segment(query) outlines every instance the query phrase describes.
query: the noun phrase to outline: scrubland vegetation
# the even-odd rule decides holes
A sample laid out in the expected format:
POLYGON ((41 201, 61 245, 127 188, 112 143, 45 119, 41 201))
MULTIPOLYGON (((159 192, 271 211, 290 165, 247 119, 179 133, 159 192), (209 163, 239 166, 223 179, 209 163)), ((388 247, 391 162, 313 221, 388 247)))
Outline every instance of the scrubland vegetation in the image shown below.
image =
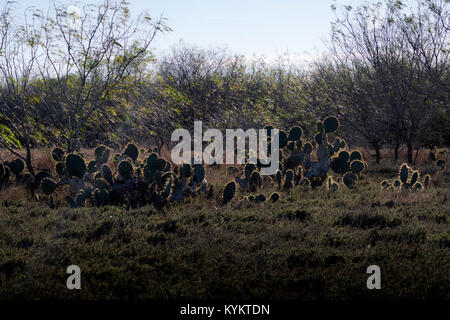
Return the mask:
MULTIPOLYGON (((274 203, 270 200, 260 203, 242 198, 257 193, 236 191, 235 197, 224 206, 221 201, 223 187, 235 175, 225 166, 207 167, 205 173, 209 184, 214 186, 213 192, 186 198, 182 203, 172 202, 160 210, 151 205, 128 209, 126 205, 96 207, 70 208, 62 197, 56 209, 50 209, 47 203, 27 198, 23 187, 12 187, 2 192, 0 226, 1 259, 0 268, 0 298, 76 299, 80 298, 99 299, 251 299, 449 299, 450 251, 448 196, 450 184, 449 171, 429 162, 426 151, 416 167, 423 175, 430 174, 432 186, 428 189, 414 191, 395 187, 395 191, 380 187, 382 181, 400 179, 397 167, 391 160, 370 165, 367 175, 359 180, 356 188, 348 188, 341 183, 337 191, 328 190, 326 183, 314 189, 297 185, 287 190, 270 181, 264 182, 258 190, 268 198, 272 192, 280 192, 280 199, 274 203), (78 264, 82 271, 83 289, 69 291, 65 286, 67 265, 78 264), (366 267, 372 264, 378 264, 382 271, 382 290, 366 290, 366 267)), ((40 155, 42 160, 52 163, 51 156, 40 155)))
MULTIPOLYGON (((450 299, 449 166, 449 84, 448 1, 425 0, 410 8, 399 1, 386 1, 380 5, 336 8, 329 54, 306 67, 289 64, 268 64, 262 59, 248 60, 223 50, 206 50, 182 44, 165 57, 153 57, 150 47, 155 36, 171 30, 164 19, 154 20, 144 13, 133 21, 124 2, 83 7, 83 18, 78 22, 60 6, 47 13, 27 11, 28 23, 20 24, 8 2, 1 11, 0 54, 0 231, 0 299, 146 299, 450 299), (280 160, 276 174, 261 176, 262 163, 237 165, 174 164, 170 158, 171 134, 176 127, 191 130, 195 120, 201 120, 207 128, 279 128, 280 160), (66 290, 66 268, 74 263, 82 269, 83 290, 66 290), (368 290, 366 268, 374 263, 382 269, 382 290, 368 290)), ((273 139, 267 130, 269 146, 273 139)))

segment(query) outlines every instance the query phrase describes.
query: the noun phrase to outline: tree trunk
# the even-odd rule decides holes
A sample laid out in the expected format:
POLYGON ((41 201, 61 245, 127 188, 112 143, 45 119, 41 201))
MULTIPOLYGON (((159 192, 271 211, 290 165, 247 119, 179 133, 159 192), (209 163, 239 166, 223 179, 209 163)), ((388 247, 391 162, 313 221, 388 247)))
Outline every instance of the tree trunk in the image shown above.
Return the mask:
POLYGON ((375 150, 375 155, 376 163, 379 164, 380 162, 381 157, 380 148, 379 142, 378 141, 373 143, 373 146, 375 150))
POLYGON ((409 141, 407 144, 407 160, 409 164, 412 164, 413 160, 413 147, 411 143, 409 141))
POLYGON ((399 156, 398 152, 400 145, 399 141, 397 141, 394 149, 394 160, 397 161, 399 160, 399 156))
POLYGON ((420 148, 418 146, 416 149, 416 154, 414 160, 414 164, 416 164, 417 159, 419 151, 420 148))
POLYGON ((26 149, 26 165, 29 172, 34 178, 35 176, 34 170, 33 168, 31 158, 31 149, 29 145, 30 144, 27 144, 26 149))

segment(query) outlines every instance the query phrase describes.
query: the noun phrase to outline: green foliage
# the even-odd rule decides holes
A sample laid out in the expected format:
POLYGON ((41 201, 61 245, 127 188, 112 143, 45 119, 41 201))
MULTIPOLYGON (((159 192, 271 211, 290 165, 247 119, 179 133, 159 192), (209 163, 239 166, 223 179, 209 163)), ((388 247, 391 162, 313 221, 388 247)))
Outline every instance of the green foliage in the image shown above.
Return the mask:
POLYGON ((123 206, 94 207, 112 204, 109 200, 97 203, 96 195, 100 190, 93 192, 92 206, 77 210, 58 206, 60 197, 53 196, 57 209, 46 208, 35 201, 23 202, 9 200, 0 202, 0 225, 9 227, 2 230, 4 256, 1 264, 3 273, 8 272, 0 289, 0 297, 12 299, 66 299, 66 285, 55 286, 63 273, 46 272, 63 261, 75 261, 77 257, 83 257, 82 277, 90 284, 78 291, 80 299, 103 299, 106 294, 112 299, 148 297, 156 300, 162 296, 170 296, 176 299, 210 299, 226 297, 230 299, 330 299, 393 299, 404 296, 414 299, 447 299, 450 287, 446 277, 450 264, 447 206, 442 200, 447 190, 444 184, 414 200, 389 194, 378 189, 377 182, 383 177, 374 173, 358 193, 344 187, 335 194, 327 196, 320 190, 297 190, 281 196, 278 202, 272 203, 268 195, 265 203, 247 202, 218 207, 217 200, 200 197, 180 205, 166 206, 161 214, 150 205, 139 208, 123 206), (374 260, 387 268, 388 277, 382 278, 383 294, 377 297, 365 285, 364 271, 374 260), (36 251, 45 248, 54 248, 56 238, 60 250, 51 250, 41 259, 36 259, 36 251), (258 283, 258 290, 250 292, 242 283, 258 283), (32 290, 20 284, 35 283, 41 290, 32 290), (426 273, 426 280, 411 286, 411 279, 422 279, 426 273), (255 266, 264 271, 265 277, 255 272, 255 266), (117 265, 105 264, 112 256, 117 265), (292 284, 300 285, 301 290, 292 291, 292 284), (127 272, 117 266, 131 268, 133 272, 127 272), (35 268, 35 273, 21 272, 35 268), (156 262, 158 267, 152 268, 150 264, 156 262))
POLYGON ((0 138, 2 138, 7 146, 11 148, 17 148, 21 149, 22 147, 20 141, 10 128, 9 128, 5 125, 1 123, 0 124, 0 138))

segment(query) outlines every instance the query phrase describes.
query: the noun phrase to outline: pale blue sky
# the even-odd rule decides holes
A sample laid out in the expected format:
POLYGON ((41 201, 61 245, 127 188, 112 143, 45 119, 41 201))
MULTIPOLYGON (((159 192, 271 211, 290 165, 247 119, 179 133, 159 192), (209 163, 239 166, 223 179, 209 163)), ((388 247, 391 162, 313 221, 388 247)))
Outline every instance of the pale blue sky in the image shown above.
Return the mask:
POLYGON ((167 18, 169 26, 173 29, 171 33, 159 38, 155 46, 162 52, 181 39, 188 43, 205 47, 212 46, 225 46, 232 52, 249 56, 253 54, 264 55, 269 58, 273 58, 288 51, 290 56, 297 55, 302 59, 311 55, 315 55, 324 50, 323 39, 328 37, 333 14, 330 8, 332 0, 224 0, 220 1, 194 0, 189 1, 173 0, 162 1, 152 0, 131 1, 132 10, 148 9, 150 13, 157 15, 163 14, 167 18))
MULTIPOLYGON (((330 24, 334 17, 334 13, 329 9, 332 3, 345 4, 363 2, 359 0, 258 0, 133 0, 129 0, 131 12, 136 13, 146 10, 153 16, 158 16, 162 15, 168 19, 168 24, 174 31, 158 37, 154 44, 157 55, 165 53, 181 39, 185 42, 203 47, 227 47, 231 52, 248 56, 255 54, 265 56, 270 59, 289 52, 289 56, 301 61, 316 57, 325 51, 324 40, 329 39, 330 24)), ((42 7, 48 5, 49 1, 21 0, 19 7, 25 7, 31 5, 42 7)), ((58 1, 58 3, 70 5, 79 5, 90 1, 58 1)))

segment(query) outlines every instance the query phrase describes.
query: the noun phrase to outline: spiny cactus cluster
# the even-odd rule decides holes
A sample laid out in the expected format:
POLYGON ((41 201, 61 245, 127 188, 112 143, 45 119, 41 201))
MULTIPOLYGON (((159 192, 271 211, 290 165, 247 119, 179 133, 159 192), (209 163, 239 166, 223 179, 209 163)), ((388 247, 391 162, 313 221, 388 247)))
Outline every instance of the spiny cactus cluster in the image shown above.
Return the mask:
POLYGON ((10 162, 6 161, 0 164, 0 189, 15 185, 21 185, 25 186, 28 191, 33 195, 35 191, 39 186, 41 182, 45 177, 50 176, 50 173, 46 171, 40 171, 34 176, 29 173, 25 173, 25 165, 22 159, 18 158, 10 162))
MULTIPOLYGON (((349 151, 346 141, 336 136, 332 145, 329 141, 329 134, 336 134, 340 126, 339 120, 335 116, 330 116, 317 124, 317 131, 312 142, 304 141, 302 129, 296 125, 287 132, 283 130, 279 130, 279 145, 280 149, 278 170, 271 178, 272 182, 277 185, 279 190, 288 191, 295 186, 310 187, 314 188, 327 181, 326 188, 331 191, 337 191, 341 182, 350 188, 355 186, 357 182, 367 170, 368 166, 358 150, 349 151), (329 167, 339 176, 336 180, 328 175, 329 167), (312 157, 315 152, 317 160, 313 162, 312 157)), ((235 181, 239 184, 241 192, 256 192, 262 187, 262 179, 260 169, 265 166, 259 162, 255 164, 247 163, 241 173, 236 176, 235 181)), ((271 154, 271 132, 272 126, 266 126, 267 136, 267 154, 271 154)), ((231 166, 227 172, 235 172, 236 168, 231 166)))
POLYGON ((426 189, 429 189, 431 185, 431 178, 429 174, 426 174, 423 178, 421 183, 420 180, 420 172, 411 168, 404 162, 399 168, 398 174, 398 178, 390 182, 388 180, 384 180, 380 183, 382 190, 389 190, 393 191, 396 190, 403 191, 410 190, 414 191, 426 189))
POLYGON ((222 203, 225 204, 232 200, 234 198, 236 191, 236 185, 234 181, 230 181, 225 187, 223 191, 223 198, 222 203))
MULTIPOLYGON (((87 203, 99 206, 107 205, 124 204, 128 206, 135 206, 153 203, 158 208, 163 208, 168 202, 179 201, 204 191, 208 196, 213 193, 205 178, 205 169, 203 165, 184 164, 180 166, 174 166, 157 154, 157 149, 140 149, 131 142, 119 153, 113 154, 109 148, 103 145, 99 146, 95 149, 95 159, 86 163, 82 154, 73 153, 67 154, 60 148, 53 148, 51 155, 55 163, 55 176, 46 171, 39 172, 35 177, 23 173, 25 167, 23 161, 19 159, 0 165, 0 184, 13 181, 17 183, 27 181, 36 188, 40 186, 43 194, 52 207, 55 203, 54 195, 64 191, 59 186, 68 185, 71 193, 65 199, 71 207, 80 207, 87 203)), ((270 166, 259 161, 255 164, 247 163, 239 169, 233 166, 227 169, 235 175, 235 180, 228 183, 224 188, 221 200, 223 204, 230 202, 239 191, 257 194, 248 196, 248 200, 259 203, 269 201, 275 202, 281 199, 279 191, 291 191, 297 186, 303 188, 314 188, 325 183, 326 191, 338 191, 341 183, 352 188, 367 170, 367 164, 358 150, 349 150, 346 141, 338 137, 340 123, 336 117, 330 116, 317 124, 317 130, 312 141, 304 140, 302 128, 295 126, 286 131, 281 130, 279 136, 279 158, 278 169, 273 176, 261 176, 261 168, 270 166), (278 191, 267 197, 261 193, 267 184, 278 186, 278 191), (335 177, 329 176, 329 168, 337 175, 335 177), (330 135, 334 135, 333 143, 329 143, 330 135)), ((268 154, 270 156, 272 140, 270 126, 266 126, 268 154)))
MULTIPOLYGON (((284 146, 283 139, 280 138, 280 147, 282 151, 280 155, 280 170, 284 179, 284 183, 282 183, 284 189, 289 189, 296 185, 305 185, 314 187, 321 184, 326 178, 329 167, 329 162, 330 152, 328 144, 328 134, 335 133, 339 128, 340 124, 337 118, 333 117, 326 117, 323 122, 319 122, 317 126, 318 131, 314 136, 314 142, 307 142, 302 140, 303 133, 301 127, 295 127, 291 128, 287 137, 288 142, 284 146), (312 161, 311 156, 315 150, 317 161, 312 161)), ((276 178, 277 182, 281 185, 280 180, 280 174, 276 178)), ((280 131, 280 136, 286 135, 285 131, 280 131)))
POLYGON ((342 175, 342 181, 346 186, 350 188, 354 187, 359 179, 367 172, 368 166, 366 162, 363 159, 361 152, 357 150, 350 151, 350 152, 346 150, 346 147, 341 147, 347 145, 340 139, 336 137, 332 152, 333 155, 330 160, 330 168, 337 174, 342 175))
POLYGON ((82 156, 77 154, 66 154, 59 148, 55 148, 52 152, 52 156, 56 162, 56 170, 59 180, 49 175, 43 178, 41 185, 42 193, 50 197, 50 202, 54 203, 53 194, 58 191, 58 186, 69 184, 71 193, 66 198, 67 203, 72 207, 82 207, 88 201, 98 206, 113 204, 125 204, 133 207, 152 203, 159 209, 163 208, 169 201, 181 201, 188 195, 194 195, 202 191, 206 191, 207 185, 203 166, 186 164, 181 167, 178 175, 172 171, 172 167, 170 163, 153 152, 143 161, 139 161, 140 150, 133 144, 128 144, 123 153, 116 156, 114 160, 117 164, 117 168, 113 170, 108 164, 111 152, 106 146, 100 146, 95 149, 95 159, 86 164, 82 156))
POLYGON ((269 201, 273 203, 277 202, 280 198, 280 194, 277 192, 272 192, 268 198, 263 194, 261 193, 254 195, 244 196, 241 200, 241 202, 246 203, 253 203, 258 204, 263 203, 267 201, 269 201))
MULTIPOLYGON (((327 180, 329 168, 342 177, 339 179, 348 187, 353 187, 366 171, 368 167, 360 152, 356 150, 349 152, 347 144, 343 139, 336 137, 332 145, 328 139, 329 134, 337 133, 340 126, 339 120, 333 116, 329 116, 317 124, 317 131, 312 142, 306 142, 302 140, 302 130, 299 126, 291 128, 288 135, 285 131, 280 131, 280 147, 282 152, 280 154, 280 171, 275 174, 274 179, 280 187, 287 190, 296 185, 317 187, 327 180), (317 161, 311 161, 311 154, 316 153, 317 161)), ((338 183, 334 181, 326 188, 338 189, 338 183)))

